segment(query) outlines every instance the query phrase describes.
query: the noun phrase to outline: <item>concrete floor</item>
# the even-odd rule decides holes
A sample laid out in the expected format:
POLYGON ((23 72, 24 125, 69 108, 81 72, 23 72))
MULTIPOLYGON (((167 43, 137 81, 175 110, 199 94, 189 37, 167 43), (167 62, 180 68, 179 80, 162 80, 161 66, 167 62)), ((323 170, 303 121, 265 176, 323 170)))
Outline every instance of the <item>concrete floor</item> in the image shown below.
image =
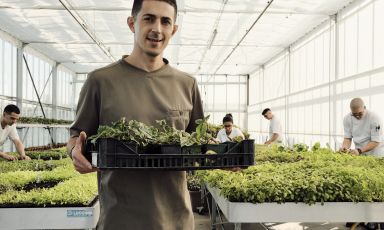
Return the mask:
MULTIPOLYGON (((264 223, 264 226, 258 223, 252 224, 241 224, 242 230, 264 230, 268 229, 275 230, 330 230, 347 230, 350 228, 345 227, 345 223, 264 223)), ((194 212, 195 222, 195 230, 211 230, 210 220, 208 215, 200 215, 194 212)), ((225 224, 222 229, 220 224, 218 227, 217 225, 216 230, 234 230, 234 224, 225 224)), ((355 229, 360 230, 364 230, 365 228, 359 226, 355 229)))

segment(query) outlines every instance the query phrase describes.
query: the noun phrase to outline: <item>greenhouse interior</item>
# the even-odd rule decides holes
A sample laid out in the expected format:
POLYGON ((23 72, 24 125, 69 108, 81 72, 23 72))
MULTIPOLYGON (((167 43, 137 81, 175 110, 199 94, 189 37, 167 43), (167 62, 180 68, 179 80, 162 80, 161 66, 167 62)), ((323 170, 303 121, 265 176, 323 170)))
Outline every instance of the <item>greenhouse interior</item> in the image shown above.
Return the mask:
POLYGON ((94 0, 0 0, 0 100, 1 118, 0 141, 0 229, 197 230, 285 230, 384 229, 384 105, 384 58, 384 0, 112 0, 108 1, 94 0))

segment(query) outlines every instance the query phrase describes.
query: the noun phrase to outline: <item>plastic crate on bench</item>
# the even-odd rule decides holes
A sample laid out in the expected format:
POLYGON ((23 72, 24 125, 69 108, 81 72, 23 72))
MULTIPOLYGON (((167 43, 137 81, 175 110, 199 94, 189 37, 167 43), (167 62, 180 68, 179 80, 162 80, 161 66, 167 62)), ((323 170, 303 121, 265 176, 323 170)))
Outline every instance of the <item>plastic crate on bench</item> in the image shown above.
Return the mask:
POLYGON ((236 151, 228 152, 229 148, 229 144, 225 144, 221 148, 227 152, 215 154, 204 154, 205 147, 197 146, 191 151, 185 151, 184 148, 188 149, 189 146, 184 147, 168 145, 161 146, 160 151, 156 150, 158 147, 148 147, 146 151, 142 151, 136 143, 129 143, 110 138, 102 138, 98 140, 96 145, 87 144, 87 152, 91 151, 92 159, 92 164, 101 169, 119 169, 142 170, 195 170, 214 169, 240 167, 246 167, 254 164, 254 140, 246 140, 236 144, 232 150, 236 149, 236 151), (198 153, 196 149, 202 149, 198 153))

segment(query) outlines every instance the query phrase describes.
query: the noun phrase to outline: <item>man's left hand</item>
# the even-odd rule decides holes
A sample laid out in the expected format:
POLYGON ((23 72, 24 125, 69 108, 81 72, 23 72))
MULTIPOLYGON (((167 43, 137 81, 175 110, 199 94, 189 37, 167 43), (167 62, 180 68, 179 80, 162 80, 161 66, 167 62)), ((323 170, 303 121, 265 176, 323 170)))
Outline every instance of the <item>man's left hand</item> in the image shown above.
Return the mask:
POLYGON ((355 155, 360 155, 358 150, 356 149, 351 149, 349 152, 350 154, 355 155))
POLYGON ((24 155, 20 156, 20 159, 23 160, 31 160, 31 158, 30 157, 26 155, 24 155))

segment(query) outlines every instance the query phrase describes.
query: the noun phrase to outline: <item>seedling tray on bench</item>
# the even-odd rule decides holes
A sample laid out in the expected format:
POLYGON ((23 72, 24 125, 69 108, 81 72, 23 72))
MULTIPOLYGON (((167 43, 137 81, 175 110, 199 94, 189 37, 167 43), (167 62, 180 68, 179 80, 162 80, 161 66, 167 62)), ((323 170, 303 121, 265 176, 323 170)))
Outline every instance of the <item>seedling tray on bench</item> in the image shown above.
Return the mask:
POLYGON ((178 145, 162 145, 148 146, 144 148, 139 147, 137 144, 120 141, 112 138, 102 138, 97 140, 96 144, 87 143, 86 148, 86 156, 92 163, 92 165, 101 169, 119 169, 142 170, 195 170, 216 169, 240 167, 245 167, 254 165, 254 140, 245 140, 239 143, 227 143, 219 144, 219 146, 201 145, 182 147, 178 145), (220 151, 213 154, 214 150, 220 151))

